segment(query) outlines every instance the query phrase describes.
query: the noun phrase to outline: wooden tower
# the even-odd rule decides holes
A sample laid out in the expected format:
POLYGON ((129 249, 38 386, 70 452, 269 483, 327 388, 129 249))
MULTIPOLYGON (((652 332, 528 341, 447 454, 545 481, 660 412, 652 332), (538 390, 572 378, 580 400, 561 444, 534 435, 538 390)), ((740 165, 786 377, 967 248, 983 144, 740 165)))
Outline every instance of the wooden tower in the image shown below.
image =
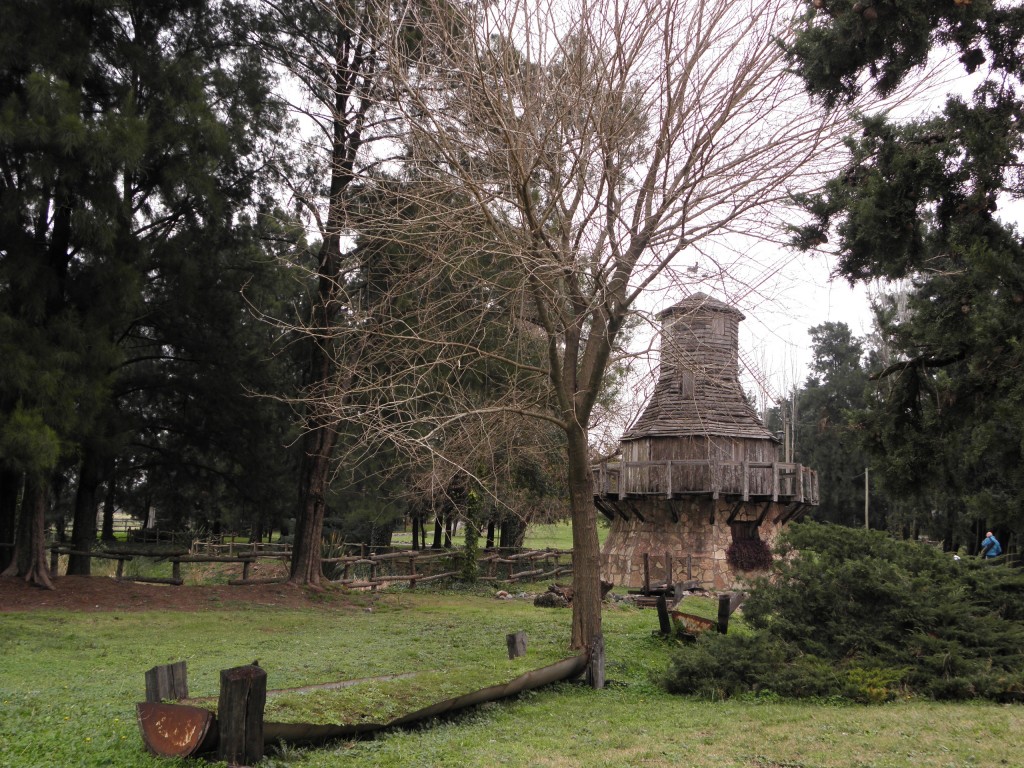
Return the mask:
POLYGON ((753 407, 747 402, 738 379, 738 323, 745 318, 738 310, 698 292, 658 315, 662 325, 659 378, 652 398, 640 418, 621 438, 619 461, 594 466, 595 506, 611 520, 611 529, 603 550, 603 577, 623 586, 641 587, 645 578, 672 581, 696 580, 709 589, 732 589, 746 578, 763 572, 770 549, 781 527, 818 503, 817 473, 798 464, 779 461, 779 440, 765 428, 753 407))

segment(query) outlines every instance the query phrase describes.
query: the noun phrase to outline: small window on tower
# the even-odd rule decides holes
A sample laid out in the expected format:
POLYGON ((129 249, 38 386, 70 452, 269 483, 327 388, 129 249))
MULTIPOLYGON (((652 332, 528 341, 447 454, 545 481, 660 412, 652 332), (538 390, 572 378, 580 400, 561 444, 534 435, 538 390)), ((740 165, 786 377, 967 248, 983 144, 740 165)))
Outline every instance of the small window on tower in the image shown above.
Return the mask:
POLYGON ((685 397, 693 397, 695 385, 694 382, 694 375, 692 371, 688 369, 683 369, 679 376, 679 394, 685 397))

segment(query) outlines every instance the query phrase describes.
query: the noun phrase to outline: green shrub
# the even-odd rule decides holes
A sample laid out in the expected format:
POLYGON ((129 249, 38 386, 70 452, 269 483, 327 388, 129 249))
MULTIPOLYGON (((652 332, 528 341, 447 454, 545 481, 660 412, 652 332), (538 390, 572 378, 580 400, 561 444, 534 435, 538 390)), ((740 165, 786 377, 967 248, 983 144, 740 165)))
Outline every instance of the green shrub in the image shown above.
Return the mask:
POLYGON ((679 651, 667 675, 669 690, 718 697, 767 688, 783 696, 840 696, 859 701, 885 701, 906 693, 941 699, 1015 698, 1024 688, 1024 575, 1014 569, 966 560, 958 561, 932 547, 895 540, 881 533, 804 522, 787 530, 770 577, 757 581, 744 606, 744 615, 755 636, 709 638, 679 651))

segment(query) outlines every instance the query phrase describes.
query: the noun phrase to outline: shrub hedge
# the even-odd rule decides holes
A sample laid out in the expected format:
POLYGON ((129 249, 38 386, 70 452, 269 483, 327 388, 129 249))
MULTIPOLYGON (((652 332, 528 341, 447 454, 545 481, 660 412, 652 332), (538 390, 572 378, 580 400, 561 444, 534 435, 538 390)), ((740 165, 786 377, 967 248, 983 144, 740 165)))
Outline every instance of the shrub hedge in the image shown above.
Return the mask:
POLYGON ((770 576, 756 582, 742 610, 752 634, 704 635, 675 654, 664 681, 669 691, 722 698, 743 693, 770 693, 786 697, 839 697, 873 703, 911 694, 938 699, 1024 700, 1024 573, 1007 565, 990 565, 976 560, 957 560, 929 545, 896 540, 884 533, 813 523, 792 525, 781 540, 770 576))

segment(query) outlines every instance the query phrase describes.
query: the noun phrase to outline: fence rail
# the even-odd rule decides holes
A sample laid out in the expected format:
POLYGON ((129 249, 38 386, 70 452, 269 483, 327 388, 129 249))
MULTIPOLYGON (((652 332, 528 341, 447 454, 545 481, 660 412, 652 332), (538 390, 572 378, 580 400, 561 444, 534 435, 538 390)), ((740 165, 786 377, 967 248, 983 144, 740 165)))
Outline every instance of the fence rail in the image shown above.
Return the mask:
POLYGON ((747 501, 752 498, 812 504, 819 503, 818 475, 815 470, 797 463, 711 460, 672 460, 629 462, 604 462, 591 468, 595 495, 623 499, 639 496, 659 496, 671 498, 697 494, 709 494, 714 498, 732 496, 747 501))
MULTIPOLYGON (((183 585, 181 564, 235 564, 242 568, 237 578, 228 580, 228 585, 245 585, 282 582, 286 577, 256 578, 251 572, 257 562, 282 562, 290 559, 290 551, 275 551, 242 545, 232 554, 197 554, 185 549, 130 549, 78 551, 65 546, 53 545, 50 549, 50 569, 54 577, 58 575, 61 556, 77 556, 117 561, 115 577, 119 580, 175 585, 183 585), (146 576, 125 574, 125 563, 145 558, 156 563, 171 563, 171 576, 146 576)), ((463 573, 463 554, 461 550, 400 550, 376 554, 354 555, 323 558, 322 565, 327 580, 355 589, 375 589, 406 582, 411 590, 418 585, 455 577, 463 573)), ((482 552, 477 558, 478 580, 515 583, 526 579, 537 580, 570 575, 572 571, 571 550, 545 549, 541 550, 490 550, 482 552)))

